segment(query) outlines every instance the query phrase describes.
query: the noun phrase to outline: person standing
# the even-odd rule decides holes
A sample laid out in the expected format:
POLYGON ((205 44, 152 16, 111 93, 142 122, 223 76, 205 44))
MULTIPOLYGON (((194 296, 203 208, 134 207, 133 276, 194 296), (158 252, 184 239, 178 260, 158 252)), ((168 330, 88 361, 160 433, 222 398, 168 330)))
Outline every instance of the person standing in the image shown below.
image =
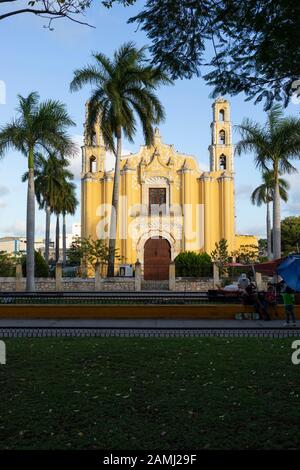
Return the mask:
POLYGON ((238 279, 238 287, 243 290, 246 290, 249 285, 250 285, 250 281, 245 273, 242 273, 240 277, 238 279))
POLYGON ((283 326, 289 326, 290 322, 290 318, 292 321, 292 326, 296 326, 295 311, 294 313, 295 297, 294 292, 291 288, 287 286, 284 292, 281 294, 283 299, 285 309, 286 321, 283 326))
POLYGON ((274 313, 276 317, 278 317, 278 313, 276 307, 276 292, 274 286, 270 283, 268 283, 268 285, 267 292, 264 293, 263 302, 263 306, 266 313, 266 318, 264 319, 271 319, 270 316, 270 310, 272 307, 273 313, 274 313))

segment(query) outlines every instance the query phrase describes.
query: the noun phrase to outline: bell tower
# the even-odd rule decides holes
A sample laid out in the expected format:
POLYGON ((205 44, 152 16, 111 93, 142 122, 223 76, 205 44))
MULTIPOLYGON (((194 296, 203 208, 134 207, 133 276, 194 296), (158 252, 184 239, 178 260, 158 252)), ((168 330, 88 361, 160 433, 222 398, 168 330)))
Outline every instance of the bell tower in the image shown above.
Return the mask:
POLYGON ((210 156, 210 172, 225 171, 230 173, 234 173, 234 158, 233 153, 234 151, 232 143, 232 126, 230 118, 230 102, 220 97, 213 104, 213 121, 211 125, 212 135, 212 142, 209 148, 210 156))
POLYGON ((84 128, 84 142, 82 148, 82 162, 81 185, 81 236, 84 238, 90 236, 96 237, 94 222, 98 206, 103 202, 103 192, 101 188, 101 181, 103 180, 105 173, 105 166, 106 150, 101 133, 100 120, 98 118, 91 137, 87 131, 88 103, 86 105, 86 116, 84 128))
POLYGON ((91 137, 87 131, 88 103, 86 105, 86 119, 84 127, 84 144, 82 148, 82 171, 83 177, 87 176, 92 177, 96 176, 101 178, 104 174, 105 170, 105 164, 106 150, 101 132, 100 119, 98 118, 91 137))

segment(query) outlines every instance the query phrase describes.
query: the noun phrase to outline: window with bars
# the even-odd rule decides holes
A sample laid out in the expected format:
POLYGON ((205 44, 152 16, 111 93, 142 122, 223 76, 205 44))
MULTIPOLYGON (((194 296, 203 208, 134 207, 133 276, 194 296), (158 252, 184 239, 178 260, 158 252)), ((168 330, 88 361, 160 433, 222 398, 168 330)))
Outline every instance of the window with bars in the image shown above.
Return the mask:
POLYGON ((149 188, 149 214, 161 215, 165 215, 166 213, 166 188, 149 188))
POLYGON ((225 155, 223 153, 220 157, 219 161, 220 163, 220 169, 222 170, 226 170, 227 168, 227 160, 225 155))
POLYGON ((224 145, 225 145, 226 141, 226 134, 224 130, 221 130, 219 133, 219 144, 224 145))

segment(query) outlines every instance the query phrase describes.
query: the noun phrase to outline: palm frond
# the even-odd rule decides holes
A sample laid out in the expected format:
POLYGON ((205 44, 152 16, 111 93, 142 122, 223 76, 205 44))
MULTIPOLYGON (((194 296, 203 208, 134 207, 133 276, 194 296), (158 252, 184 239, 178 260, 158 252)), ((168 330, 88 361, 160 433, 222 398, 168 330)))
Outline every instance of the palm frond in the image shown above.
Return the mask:
POLYGON ((38 92, 31 92, 27 97, 23 97, 23 96, 19 94, 18 97, 18 101, 19 101, 17 109, 18 113, 23 116, 25 120, 28 120, 34 113, 35 115, 38 106, 40 97, 38 92))
MULTIPOLYGON (((269 202, 273 201, 274 195, 275 181, 274 170, 269 170, 262 173, 263 183, 254 190, 251 196, 251 202, 255 205, 260 206, 269 202)), ((288 191, 290 187, 289 183, 283 178, 279 178, 279 191, 281 199, 286 203, 288 199, 288 191)))
POLYGON ((70 91, 73 92, 80 90, 84 85, 88 84, 96 86, 101 86, 101 83, 105 83, 108 78, 107 72, 103 70, 99 70, 96 66, 89 65, 81 69, 74 70, 74 77, 70 85, 70 91))
POLYGON ((114 64, 105 54, 97 52, 99 53, 93 53, 93 56, 95 59, 100 72, 106 76, 107 77, 106 81, 112 78, 114 71, 114 64))
POLYGON ((235 150, 236 154, 240 156, 242 153, 249 152, 253 152, 255 157, 255 162, 256 166, 264 170, 266 169, 268 160, 270 158, 270 154, 269 137, 267 133, 260 124, 254 122, 246 118, 237 128, 241 136, 241 140, 237 144, 235 150))
POLYGON ((252 192, 251 197, 251 201, 253 205, 256 205, 260 207, 262 204, 266 204, 267 203, 269 198, 268 189, 266 185, 267 184, 263 184, 259 186, 252 192))
POLYGON ((137 128, 136 115, 141 123, 147 144, 153 141, 153 126, 165 119, 165 112, 155 92, 158 86, 172 83, 167 74, 161 69, 150 67, 146 55, 146 48, 139 49, 131 42, 127 42, 115 52, 112 60, 102 53, 94 53, 95 65, 76 70, 71 86, 72 91, 78 90, 85 84, 93 85, 93 89, 88 108, 87 129, 89 136, 94 132, 95 125, 101 124, 101 133, 106 147, 116 154, 115 138, 121 127, 127 139, 132 140, 137 128))
POLYGON ((281 105, 280 104, 276 104, 269 110, 268 115, 268 128, 270 135, 272 135, 277 132, 276 131, 280 123, 282 122, 283 118, 283 110, 281 105))
POLYGON ((19 119, 14 119, 8 124, 4 126, 0 129, 0 157, 4 155, 10 148, 14 148, 22 153, 26 155, 28 151, 28 134, 25 127, 24 128, 23 122, 19 119))

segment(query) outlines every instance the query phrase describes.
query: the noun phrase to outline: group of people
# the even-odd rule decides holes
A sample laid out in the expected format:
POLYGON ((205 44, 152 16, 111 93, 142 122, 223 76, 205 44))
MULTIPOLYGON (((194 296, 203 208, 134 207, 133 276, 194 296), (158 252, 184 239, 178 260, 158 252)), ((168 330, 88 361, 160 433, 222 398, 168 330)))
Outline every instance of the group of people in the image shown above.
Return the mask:
POLYGON ((241 292, 241 300, 246 309, 250 304, 254 308, 254 312, 259 314, 260 318, 266 321, 270 321, 274 317, 278 317, 277 302, 278 295, 281 295, 284 305, 286 318, 284 326, 296 326, 295 309, 295 292, 282 281, 276 284, 268 283, 266 291, 258 291, 256 285, 251 281, 251 277, 243 273, 238 280, 238 287, 241 292))

